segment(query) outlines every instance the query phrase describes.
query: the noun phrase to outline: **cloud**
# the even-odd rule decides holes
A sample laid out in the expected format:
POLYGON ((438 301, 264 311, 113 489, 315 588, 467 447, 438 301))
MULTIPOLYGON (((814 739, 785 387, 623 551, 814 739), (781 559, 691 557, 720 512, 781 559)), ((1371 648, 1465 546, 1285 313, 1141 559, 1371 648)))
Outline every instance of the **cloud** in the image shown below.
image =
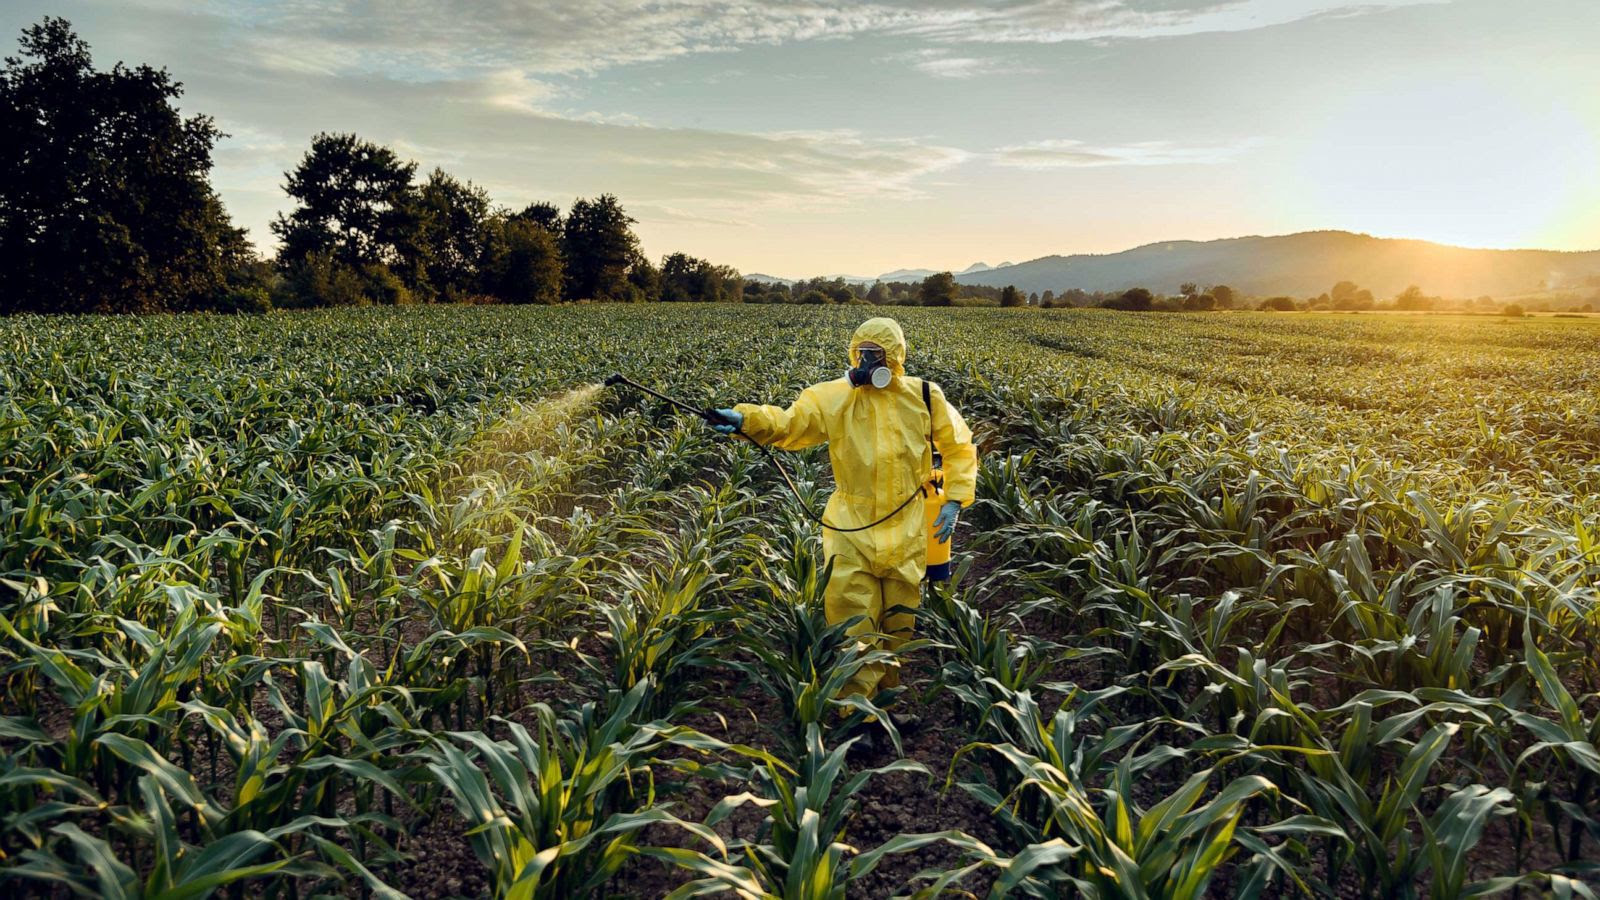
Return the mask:
POLYGON ((417 83, 378 75, 355 80, 308 70, 280 71, 271 76, 220 60, 203 81, 206 93, 227 98, 226 104, 199 96, 199 108, 226 109, 220 124, 235 136, 218 145, 214 180, 239 219, 260 243, 270 240, 265 224, 287 201, 275 188, 304 152, 311 135, 321 130, 351 132, 390 146, 426 170, 439 165, 486 188, 496 200, 514 206, 537 200, 567 201, 608 191, 619 196, 642 220, 712 225, 746 221, 761 210, 840 210, 860 201, 921 198, 927 177, 973 158, 969 152, 916 137, 875 137, 848 130, 756 133, 707 129, 662 127, 634 117, 567 114, 538 108, 552 96, 523 75, 501 70, 480 77, 417 83))
POLYGON ((1115 145, 1101 145, 1072 139, 1052 139, 1001 147, 989 152, 985 157, 996 165, 1015 168, 1039 170, 1117 166, 1151 166, 1213 164, 1229 162, 1256 144, 1252 140, 1228 144, 1198 144, 1186 145, 1168 141, 1149 141, 1115 145))
POLYGON ((990 6, 972 6, 959 15, 936 15, 902 30, 934 41, 968 43, 1028 43, 1043 44, 1120 39, 1146 39, 1220 32, 1250 31, 1327 15, 1361 15, 1404 6, 1443 4, 1453 0, 1164 0, 1025 0, 990 6))
MULTIPOLYGON (((1220 31, 1251 30, 1323 15, 1354 15, 1394 7, 1450 0, 1009 0, 998 3, 947 0, 855 3, 838 0, 493 0, 447 4, 429 0, 303 0, 272 3, 228 4, 218 1, 190 7, 232 25, 237 49, 279 70, 312 73, 386 73, 400 78, 421 71, 436 77, 507 69, 542 76, 589 74, 624 65, 661 61, 688 55, 868 35, 920 38, 935 44, 1042 43, 1162 37, 1220 31)), ((920 68, 932 75, 977 74, 997 64, 966 55, 930 60, 920 68)), ((135 0, 124 7, 182 16, 184 7, 169 0, 135 0)))
POLYGON ((909 62, 915 69, 932 76, 942 78, 963 79, 996 74, 1023 74, 1039 71, 1033 68, 1018 65, 1012 61, 999 58, 981 58, 951 55, 949 50, 942 48, 924 48, 898 57, 909 62))

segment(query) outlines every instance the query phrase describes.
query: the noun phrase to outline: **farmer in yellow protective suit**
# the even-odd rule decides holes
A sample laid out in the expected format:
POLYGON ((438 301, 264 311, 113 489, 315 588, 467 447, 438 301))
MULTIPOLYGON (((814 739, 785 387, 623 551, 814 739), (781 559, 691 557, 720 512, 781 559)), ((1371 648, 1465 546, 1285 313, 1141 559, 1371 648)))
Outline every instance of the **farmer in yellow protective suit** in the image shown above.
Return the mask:
MULTIPOLYGON (((739 430, 755 441, 792 452, 827 442, 836 488, 822 517, 829 525, 846 529, 871 523, 891 512, 928 480, 933 467, 930 434, 942 457, 947 499, 932 527, 939 540, 949 542, 959 510, 973 502, 978 457, 970 429, 937 385, 930 384, 926 404, 922 380, 906 376, 907 343, 899 325, 890 318, 869 318, 856 329, 849 345, 850 369, 846 376, 807 387, 788 409, 747 403, 718 411, 725 423, 713 426, 724 434, 739 430)), ((834 568, 825 593, 826 616, 832 624, 865 615, 853 630, 864 639, 892 650, 909 640, 914 620, 910 612, 890 613, 895 607, 918 608, 928 551, 929 527, 921 497, 883 523, 862 532, 823 531, 823 547, 834 568)), ((873 697, 879 688, 898 685, 898 664, 864 666, 845 692, 873 697)))

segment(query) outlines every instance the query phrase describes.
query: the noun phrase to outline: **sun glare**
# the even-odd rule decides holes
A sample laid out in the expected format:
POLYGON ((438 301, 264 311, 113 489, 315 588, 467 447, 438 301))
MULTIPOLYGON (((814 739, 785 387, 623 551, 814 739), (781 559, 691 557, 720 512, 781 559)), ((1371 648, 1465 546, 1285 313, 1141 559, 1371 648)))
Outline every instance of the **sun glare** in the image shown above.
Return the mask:
POLYGON ((1440 242, 1482 247, 1548 247, 1574 250, 1593 243, 1600 215, 1600 125, 1594 112, 1564 98, 1513 93, 1505 87, 1481 81, 1408 81, 1380 94, 1351 95, 1326 106, 1322 126, 1305 149, 1300 166, 1305 196, 1285 196, 1286 206, 1316 210, 1325 220, 1388 236, 1423 236, 1440 242))

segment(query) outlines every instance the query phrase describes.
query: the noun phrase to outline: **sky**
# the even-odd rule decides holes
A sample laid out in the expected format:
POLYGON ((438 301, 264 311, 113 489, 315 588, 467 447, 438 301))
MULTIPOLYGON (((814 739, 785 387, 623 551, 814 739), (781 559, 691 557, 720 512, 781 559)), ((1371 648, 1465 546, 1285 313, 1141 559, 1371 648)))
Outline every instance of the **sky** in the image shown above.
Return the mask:
POLYGON ((209 113, 230 136, 217 145, 213 180, 234 218, 265 251, 274 245, 267 223, 289 204, 281 185, 318 131, 353 132, 480 185, 506 207, 614 193, 627 208, 650 257, 678 250, 776 277, 995 264, 1053 254, 1113 252, 1139 244, 1333 228, 1479 247, 1600 248, 1600 92, 1596 87, 1600 0, 885 0, 863 3, 750 0, 250 0, 5 1, 0 26, 13 37, 47 14, 70 19, 103 69, 118 61, 164 66, 185 85, 184 111, 209 113))

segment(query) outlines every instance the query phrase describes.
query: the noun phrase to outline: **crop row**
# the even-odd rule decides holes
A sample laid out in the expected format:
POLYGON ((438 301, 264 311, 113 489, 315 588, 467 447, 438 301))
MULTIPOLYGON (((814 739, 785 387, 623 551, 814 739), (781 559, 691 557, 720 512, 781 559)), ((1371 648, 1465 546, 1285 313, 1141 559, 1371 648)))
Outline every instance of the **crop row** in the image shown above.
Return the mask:
MULTIPOLYGON (((0 877, 35 891, 111 896, 198 896, 253 880, 262 893, 736 894, 801 898, 923 890, 1118 897, 1285 894, 1405 896, 1515 891, 1590 896, 1600 814, 1594 590, 1600 517, 1593 498, 1596 402, 1581 378, 1600 348, 1583 323, 1228 315, 1176 322, 1100 311, 907 310, 913 370, 938 380, 978 430, 984 448, 977 503, 958 537, 967 564, 953 588, 929 594, 910 655, 921 673, 898 702, 948 711, 964 738, 941 756, 870 702, 836 695, 857 667, 877 661, 821 615, 821 544, 760 457, 649 401, 584 387, 619 369, 697 401, 780 400, 841 370, 850 309, 573 307, 557 309, 390 310, 280 316, 7 321, 0 370, 0 742, 0 877), (954 815, 874 830, 874 785, 922 781, 954 815), (875 715, 899 753, 863 763, 847 758, 849 727, 875 715)), ((796 480, 817 506, 827 491, 825 455, 795 457, 796 480)))

